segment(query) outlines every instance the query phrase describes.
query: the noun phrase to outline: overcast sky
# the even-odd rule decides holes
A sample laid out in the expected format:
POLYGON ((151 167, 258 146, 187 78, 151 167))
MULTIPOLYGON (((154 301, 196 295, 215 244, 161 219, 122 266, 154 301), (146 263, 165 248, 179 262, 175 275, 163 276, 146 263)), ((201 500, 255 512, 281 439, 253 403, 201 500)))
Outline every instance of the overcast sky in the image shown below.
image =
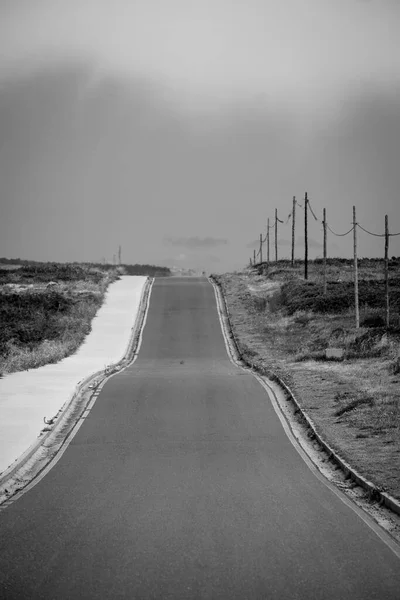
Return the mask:
MULTIPOLYGON (((242 268, 252 253, 253 245, 277 206, 279 218, 287 222, 294 194, 301 204, 306 190, 319 220, 325 206, 330 227, 340 233, 350 229, 353 203, 357 209, 357 220, 368 230, 382 233, 387 213, 391 232, 400 232, 400 2, 394 0, 155 0, 0 0, 0 256, 63 261, 111 261, 121 243, 124 261, 164 264, 220 271, 242 268)), ((359 233, 359 256, 383 256, 383 240, 359 233)), ((351 257, 352 239, 329 236, 328 254, 351 257)), ((311 257, 322 255, 322 226, 310 216, 311 257)), ((279 256, 290 256, 290 222, 279 227, 279 256)), ((303 255, 303 211, 297 208, 297 255, 303 255)), ((390 239, 390 255, 400 255, 400 237, 390 239)))

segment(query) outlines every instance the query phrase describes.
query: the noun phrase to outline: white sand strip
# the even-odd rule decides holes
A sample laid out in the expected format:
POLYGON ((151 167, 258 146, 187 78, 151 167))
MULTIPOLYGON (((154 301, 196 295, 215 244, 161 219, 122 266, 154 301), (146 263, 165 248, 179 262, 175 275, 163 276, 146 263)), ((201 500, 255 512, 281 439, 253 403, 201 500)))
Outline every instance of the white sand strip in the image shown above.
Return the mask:
POLYGON ((10 466, 36 439, 45 425, 43 418, 49 419, 55 416, 61 407, 70 400, 79 382, 86 377, 123 358, 128 347, 132 328, 135 322, 146 277, 125 276, 109 286, 104 302, 92 322, 92 330, 76 353, 55 364, 46 365, 37 369, 6 375, 0 382, 0 473, 10 466))

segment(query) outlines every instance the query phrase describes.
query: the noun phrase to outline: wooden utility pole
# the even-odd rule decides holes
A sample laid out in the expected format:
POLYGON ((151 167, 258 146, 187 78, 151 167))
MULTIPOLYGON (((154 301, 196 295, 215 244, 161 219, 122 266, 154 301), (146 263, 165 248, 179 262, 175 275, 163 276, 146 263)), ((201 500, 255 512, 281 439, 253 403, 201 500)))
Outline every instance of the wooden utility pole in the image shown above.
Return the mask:
POLYGON ((304 279, 307 280, 308 278, 308 196, 306 191, 305 196, 304 208, 305 218, 304 222, 305 230, 305 243, 304 274, 304 279))
POLYGON ((263 261, 262 248, 263 243, 262 238, 262 233, 260 233, 260 263, 264 262, 263 261))
POLYGON ((253 253, 253 265, 257 264, 256 263, 256 251, 254 248, 253 253))
POLYGON ((326 214, 326 210, 324 207, 323 212, 323 230, 324 234, 323 243, 323 294, 326 295, 327 293, 327 231, 326 214))
POLYGON ((278 260, 278 251, 277 234, 277 230, 278 228, 277 223, 278 225, 277 209, 275 209, 275 262, 279 261, 278 260))
POLYGON ((359 328, 359 305, 358 282, 358 270, 357 247, 357 230, 356 213, 356 209, 353 205, 353 232, 354 238, 353 236, 354 244, 354 286, 355 308, 355 324, 356 328, 359 328))
POLYGON ((292 219, 292 247, 291 264, 293 268, 294 266, 294 262, 295 242, 295 214, 296 200, 294 195, 293 198, 292 219))
POLYGON ((386 328, 389 329, 390 320, 389 297, 389 271, 388 266, 389 262, 388 258, 389 240, 388 215, 385 215, 385 294, 386 324, 386 328))
POLYGON ((269 267, 270 259, 270 220, 268 217, 267 224, 267 263, 269 267))
POLYGON ((121 265, 121 245, 119 245, 118 258, 119 265, 121 265))

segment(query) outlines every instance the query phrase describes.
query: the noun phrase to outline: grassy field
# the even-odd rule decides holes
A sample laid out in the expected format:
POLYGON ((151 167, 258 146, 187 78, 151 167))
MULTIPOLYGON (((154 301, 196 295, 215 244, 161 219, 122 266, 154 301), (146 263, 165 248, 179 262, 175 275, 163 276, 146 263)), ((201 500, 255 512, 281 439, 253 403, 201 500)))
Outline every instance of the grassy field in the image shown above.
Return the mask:
POLYGON ((96 263, 86 264, 72 263, 68 264, 52 263, 43 263, 21 259, 0 258, 0 376, 10 373, 39 367, 46 364, 56 362, 75 352, 91 329, 92 320, 103 301, 107 286, 122 275, 138 275, 154 277, 163 277, 172 275, 169 268, 146 264, 122 265, 118 266, 96 263))
POLYGON ((91 322, 102 302, 108 285, 119 277, 118 269, 103 270, 92 266, 50 264, 21 266, 17 269, 0 269, 0 373, 4 374, 38 367, 50 363, 56 362, 75 352, 91 329, 91 322))
POLYGON ((359 266, 360 328, 355 329, 353 272, 350 261, 331 260, 328 269, 328 294, 324 297, 322 285, 322 265, 318 261, 310 264, 308 281, 304 281, 300 263, 292 268, 288 262, 281 262, 268 268, 264 265, 238 273, 216 276, 222 286, 226 299, 234 332, 244 357, 268 374, 277 373, 293 390, 299 402, 308 413, 323 436, 345 459, 379 487, 400 499, 400 328, 399 324, 400 302, 400 261, 392 259, 390 267, 390 298, 391 314, 390 329, 384 328, 384 274, 382 261, 362 260, 359 266), (327 349, 335 349, 335 353, 341 355, 341 360, 328 360, 327 349))
POLYGON ((122 265, 118 266, 96 263, 86 264, 72 263, 68 264, 48 263, 18 259, 0 258, 0 376, 10 373, 39 367, 46 364, 56 362, 75 352, 91 329, 91 321, 102 304, 107 287, 121 275, 137 275, 155 277, 171 276, 170 268, 146 264, 122 265))

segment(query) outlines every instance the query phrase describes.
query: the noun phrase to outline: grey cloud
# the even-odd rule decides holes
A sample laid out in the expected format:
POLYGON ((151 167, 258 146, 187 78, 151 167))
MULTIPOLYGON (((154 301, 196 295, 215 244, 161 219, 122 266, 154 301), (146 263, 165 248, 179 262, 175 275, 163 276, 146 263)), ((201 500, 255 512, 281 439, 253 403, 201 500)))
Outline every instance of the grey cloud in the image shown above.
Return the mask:
MULTIPOLYGON (((220 255, 219 269, 240 269, 259 244, 258 232, 266 233, 267 217, 272 218, 277 205, 282 219, 289 213, 294 193, 301 204, 305 189, 309 193, 314 211, 320 219, 324 206, 327 210, 327 220, 334 231, 343 232, 351 228, 352 204, 357 206, 357 220, 370 231, 382 231, 384 213, 388 213, 392 232, 400 231, 400 171, 397 164, 400 153, 400 87, 362 87, 342 108, 341 119, 304 139, 285 116, 246 111, 242 107, 219 120, 181 118, 145 81, 129 84, 109 77, 87 90, 90 69, 72 65, 35 75, 31 80, 1 86, 0 127, 4 141, 0 146, 0 190, 4 201, 0 235, 4 255, 23 256, 40 260, 90 260, 94 257, 112 256, 122 243, 124 257, 132 261, 159 264, 156 256, 168 258, 167 265, 175 264, 175 255, 186 254, 185 266, 212 268, 208 253, 220 255), (216 239, 229 234, 229 245, 204 245, 204 239, 216 239), (190 238, 195 223, 195 232, 215 234, 215 238, 190 238)), ((382 239, 359 232, 360 256, 382 256, 382 239)), ((328 255, 352 256, 352 235, 338 239, 328 232, 328 255)), ((310 258, 322 253, 322 227, 309 216, 310 238, 321 241, 314 249, 310 241, 310 258)), ((302 257, 303 210, 298 209, 296 257, 302 257)), ((390 239, 390 253, 400 255, 400 236, 390 239)), ((278 257, 290 254, 290 247, 279 241, 278 257)), ((290 240, 290 225, 279 225, 279 234, 290 240)), ((270 250, 274 258, 274 233, 271 229, 270 250)))
POLYGON ((165 238, 165 242, 167 245, 183 247, 189 249, 210 248, 228 244, 228 239, 209 237, 201 238, 197 237, 169 237, 165 238))
MULTIPOLYGON (((248 243, 246 246, 248 248, 254 248, 258 249, 260 244, 260 240, 258 239, 248 243)), ((283 239, 278 239, 278 246, 291 246, 291 241, 283 239)), ((270 248, 274 247, 275 242, 273 236, 271 236, 270 239, 270 248)), ((263 247, 263 249, 266 249, 266 242, 264 242, 263 247)))
MULTIPOLYGON (((311 248, 316 248, 320 249, 322 245, 322 239, 319 243, 318 241, 313 239, 314 238, 308 238, 308 247, 311 248)), ((303 237, 296 240, 296 245, 299 245, 304 247, 305 241, 304 237, 303 237)))
POLYGON ((230 2, 226 0, 195 2, 149 0, 145 2, 74 0, 63 2, 44 0, 37 2, 5 2, 0 3, 0 35, 2 47, 0 62, 0 76, 36 70, 38 66, 52 64, 69 57, 102 66, 103 71, 128 77, 145 76, 148 81, 163 81, 168 92, 179 104, 200 107, 217 104, 231 104, 232 99, 266 97, 265 106, 293 105, 295 111, 308 111, 314 121, 318 111, 325 123, 345 87, 357 85, 364 79, 391 82, 399 77, 398 42, 398 0, 364 3, 348 1, 344 12, 332 0, 289 0, 285 3, 250 0, 246 2, 230 2), (268 73, 268 77, 260 77, 260 72, 268 73), (340 30, 340 46, 336 41, 340 30), (282 44, 283 35, 288 43, 282 44))

